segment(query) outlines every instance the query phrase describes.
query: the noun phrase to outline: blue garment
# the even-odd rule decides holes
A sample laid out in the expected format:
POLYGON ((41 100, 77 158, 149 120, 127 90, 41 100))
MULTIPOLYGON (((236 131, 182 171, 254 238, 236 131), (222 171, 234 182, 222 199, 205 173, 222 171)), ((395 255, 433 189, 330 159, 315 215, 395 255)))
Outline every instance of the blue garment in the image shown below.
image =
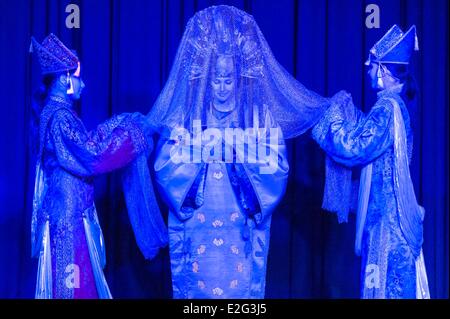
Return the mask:
POLYGON ((164 225, 154 200, 153 191, 150 184, 146 159, 142 160, 143 153, 149 146, 136 114, 124 114, 116 116, 101 124, 94 131, 88 132, 68 101, 58 97, 51 96, 40 117, 40 149, 37 164, 32 223, 32 247, 33 255, 39 258, 39 262, 36 289, 36 298, 112 298, 102 270, 105 264, 104 242, 94 203, 93 176, 129 165, 124 174, 124 190, 129 208, 130 220, 135 230, 137 242, 146 257, 151 258, 160 246, 164 246, 164 225), (151 215, 147 209, 153 210, 151 215))
MULTIPOLYGON (((260 168, 268 165, 259 157, 255 163, 229 163, 219 160, 209 163, 201 162, 175 163, 170 155, 184 147, 189 149, 193 146, 183 145, 173 140, 161 139, 155 163, 156 179, 166 202, 170 208, 169 219, 169 236, 173 290, 174 298, 263 298, 265 291, 265 280, 270 230, 271 214, 284 193, 289 169, 286 158, 284 141, 279 129, 280 134, 274 146, 267 136, 259 141, 258 147, 269 148, 278 147, 278 152, 272 152, 269 161, 277 166, 273 174, 260 174, 260 168)), ((224 119, 224 123, 230 123, 229 119, 224 119)), ((236 152, 235 156, 240 157, 240 153, 236 152)))
MULTIPOLYGON (((313 130, 313 137, 334 161, 347 167, 364 167, 371 163, 371 180, 367 214, 363 230, 361 253, 362 259, 361 298, 416 298, 417 262, 422 260, 421 246, 423 241, 422 230, 423 211, 419 205, 405 212, 400 209, 404 194, 398 191, 399 187, 395 176, 398 176, 399 168, 398 160, 394 157, 402 152, 395 149, 398 138, 394 135, 395 125, 404 125, 405 139, 407 135, 407 142, 404 147, 410 160, 412 152, 412 137, 408 112, 400 94, 402 86, 378 92, 378 100, 367 116, 357 110, 353 122, 342 115, 342 105, 333 105, 313 130), (395 109, 397 104, 401 111, 396 116, 395 109), (393 120, 399 116, 400 120, 393 120)), ((399 182, 406 184, 406 179, 399 182)), ((415 197, 410 200, 415 201, 415 197)))

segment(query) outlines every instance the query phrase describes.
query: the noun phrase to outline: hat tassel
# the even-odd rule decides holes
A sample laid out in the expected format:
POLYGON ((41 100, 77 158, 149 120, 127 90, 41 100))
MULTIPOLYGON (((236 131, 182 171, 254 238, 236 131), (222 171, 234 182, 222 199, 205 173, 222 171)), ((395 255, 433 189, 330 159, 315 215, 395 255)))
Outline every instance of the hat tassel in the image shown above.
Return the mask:
POLYGON ((381 63, 378 63, 377 78, 377 83, 378 87, 383 89, 384 87, 383 77, 385 72, 384 67, 381 63))
POLYGON ((414 49, 415 51, 419 51, 419 43, 418 38, 416 33, 415 35, 415 44, 414 49))

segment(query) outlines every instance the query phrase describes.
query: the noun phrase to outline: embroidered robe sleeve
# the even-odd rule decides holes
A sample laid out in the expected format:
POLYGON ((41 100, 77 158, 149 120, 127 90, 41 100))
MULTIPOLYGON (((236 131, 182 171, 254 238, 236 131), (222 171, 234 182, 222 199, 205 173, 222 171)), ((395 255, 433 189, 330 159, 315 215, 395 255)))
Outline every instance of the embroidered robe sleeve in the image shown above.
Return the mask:
POLYGON ((312 132, 312 136, 316 141, 327 153, 332 159, 341 164, 349 167, 358 166, 363 166, 371 162, 384 153, 387 149, 393 145, 393 117, 392 104, 386 99, 379 99, 369 113, 365 116, 359 111, 357 111, 356 121, 348 121, 344 113, 337 104, 330 107, 327 111, 324 116, 314 128, 312 132))
POLYGON ((238 159, 234 165, 239 193, 235 191, 243 209, 249 217, 253 217, 257 224, 261 223, 266 217, 270 215, 278 204, 284 194, 287 182, 289 167, 287 159, 286 148, 281 129, 275 124, 271 114, 267 111, 264 128, 260 133, 256 143, 256 147, 249 147, 248 143, 244 143, 244 148, 247 152, 247 160, 244 159, 244 154, 236 146, 236 155, 238 159), (252 160, 248 160, 249 156, 252 160))
MULTIPOLYGON (((193 210, 189 209, 182 209, 186 197, 191 198, 188 193, 194 194, 198 188, 194 186, 194 190, 190 191, 193 185, 198 185, 203 174, 198 175, 207 165, 201 161, 201 148, 194 147, 190 145, 186 145, 177 140, 169 139, 163 139, 159 141, 159 147, 158 155, 155 161, 154 167, 156 175, 156 179, 171 210, 181 220, 185 220, 193 216, 193 210), (183 156, 190 156, 191 152, 195 158, 198 157, 200 161, 194 162, 187 159, 183 159, 183 156)), ((186 208, 191 205, 185 205, 186 208)))

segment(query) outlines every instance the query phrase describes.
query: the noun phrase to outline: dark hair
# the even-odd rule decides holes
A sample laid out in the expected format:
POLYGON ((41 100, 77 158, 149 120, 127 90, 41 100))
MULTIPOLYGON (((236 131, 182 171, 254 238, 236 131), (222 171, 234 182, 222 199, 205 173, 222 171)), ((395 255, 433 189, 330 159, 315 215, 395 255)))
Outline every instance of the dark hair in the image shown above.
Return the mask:
MULTIPOLYGON (((385 64, 387 68, 391 73, 394 77, 398 78, 403 85, 402 91, 400 94, 410 114, 409 115, 414 119, 416 119, 417 101, 419 93, 416 81, 415 80, 411 73, 408 65, 402 64, 385 64)), ((415 124, 411 123, 413 126, 415 124)))
POLYGON ((50 91, 57 77, 57 74, 49 74, 42 77, 42 82, 39 88, 34 92, 31 103, 30 130, 30 136, 31 134, 30 143, 32 154, 37 155, 39 148, 39 131, 40 115, 44 107, 50 93, 50 91))
MULTIPOLYGON (((400 95, 404 102, 406 106, 408 114, 407 115, 407 120, 409 126, 413 129, 418 126, 417 125, 418 118, 417 114, 418 108, 417 102, 419 93, 418 89, 417 84, 409 69, 408 65, 400 64, 385 64, 388 69, 394 77, 398 78, 403 85, 402 91, 400 95)), ((412 141, 412 135, 407 138, 412 141)), ((412 134, 412 131, 409 132, 412 134)))
POLYGON ((386 63, 385 65, 394 77, 398 78, 403 85, 404 85, 402 90, 401 95, 407 106, 408 106, 414 103, 416 99, 418 94, 418 90, 416 82, 409 69, 408 65, 402 64, 394 64, 386 63))

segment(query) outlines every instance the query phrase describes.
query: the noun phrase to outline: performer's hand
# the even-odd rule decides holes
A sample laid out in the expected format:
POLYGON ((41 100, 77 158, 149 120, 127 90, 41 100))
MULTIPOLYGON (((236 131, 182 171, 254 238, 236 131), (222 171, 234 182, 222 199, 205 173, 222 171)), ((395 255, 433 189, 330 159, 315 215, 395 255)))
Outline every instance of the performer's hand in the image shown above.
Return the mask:
POLYGON ((346 90, 342 90, 337 93, 331 98, 332 104, 337 104, 343 106, 345 106, 352 102, 352 98, 351 94, 345 91, 346 90))

